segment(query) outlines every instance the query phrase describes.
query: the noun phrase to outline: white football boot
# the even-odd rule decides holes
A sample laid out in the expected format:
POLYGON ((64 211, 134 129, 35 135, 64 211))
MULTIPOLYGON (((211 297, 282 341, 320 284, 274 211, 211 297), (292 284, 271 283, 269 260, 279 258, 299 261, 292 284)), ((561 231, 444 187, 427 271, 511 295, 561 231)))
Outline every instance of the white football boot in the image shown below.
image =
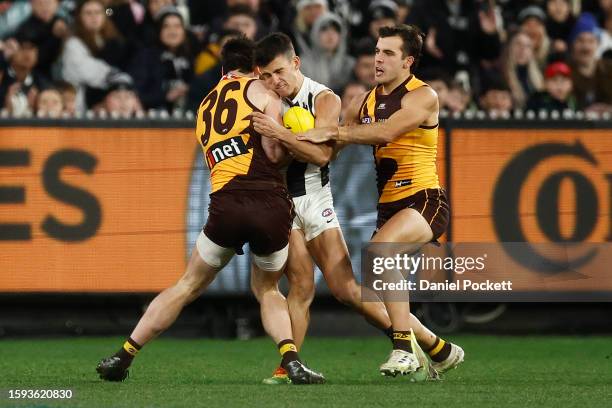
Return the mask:
POLYGON ((464 361, 464 350, 460 347, 450 342, 451 350, 448 357, 444 360, 440 362, 436 362, 432 361, 431 366, 439 373, 443 373, 455 368, 464 361))

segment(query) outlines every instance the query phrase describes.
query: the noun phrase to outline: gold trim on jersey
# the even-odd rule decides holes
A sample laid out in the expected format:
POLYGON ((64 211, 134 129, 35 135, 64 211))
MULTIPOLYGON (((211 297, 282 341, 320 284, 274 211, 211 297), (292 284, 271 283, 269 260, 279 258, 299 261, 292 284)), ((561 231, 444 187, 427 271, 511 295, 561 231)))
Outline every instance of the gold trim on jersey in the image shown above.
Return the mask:
MULTIPOLYGON (((421 125, 417 128, 401 135, 392 142, 374 146, 374 152, 379 194, 379 203, 385 203, 397 201, 412 195, 423 189, 440 188, 436 165, 438 130, 438 125, 432 126, 421 125)), ((390 93, 385 96, 377 92, 380 86, 369 92, 362 104, 360 112, 360 123, 365 124, 385 121, 394 113, 401 108, 401 100, 404 95, 427 84, 412 75, 390 93)))

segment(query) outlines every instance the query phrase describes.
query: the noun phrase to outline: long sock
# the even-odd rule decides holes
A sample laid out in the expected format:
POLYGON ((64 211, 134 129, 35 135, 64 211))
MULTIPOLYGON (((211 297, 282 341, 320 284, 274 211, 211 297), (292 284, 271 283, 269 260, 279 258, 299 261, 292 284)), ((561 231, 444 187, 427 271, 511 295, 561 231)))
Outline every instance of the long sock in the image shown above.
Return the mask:
POLYGON ((123 347, 113 356, 119 357, 123 365, 127 367, 131 364, 133 359, 138 353, 142 347, 130 337, 125 341, 123 347))
POLYGON ((381 329, 381 330, 389 339, 393 344, 393 326, 389 326, 389 327, 385 329, 381 329))
POLYGON ((440 362, 444 360, 449 356, 451 349, 451 344, 440 338, 436 336, 436 339, 432 347, 427 350, 427 352, 431 359, 436 362, 440 362))
POLYGON ((406 331, 393 331, 393 349, 397 349, 409 352, 412 352, 411 335, 411 331, 410 330, 406 331))
POLYGON ((293 339, 285 339, 278 343, 278 348, 281 355, 282 356, 281 365, 282 368, 286 369, 287 364, 292 361, 300 361, 297 351, 297 348, 294 343, 293 339))

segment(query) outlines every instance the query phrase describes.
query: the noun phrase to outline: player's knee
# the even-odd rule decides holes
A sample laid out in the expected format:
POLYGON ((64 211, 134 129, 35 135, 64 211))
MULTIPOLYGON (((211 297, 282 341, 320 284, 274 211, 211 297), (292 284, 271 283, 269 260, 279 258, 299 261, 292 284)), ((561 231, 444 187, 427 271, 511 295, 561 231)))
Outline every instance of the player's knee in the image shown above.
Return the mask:
POLYGON ((315 292, 315 287, 313 279, 307 277, 310 279, 290 279, 289 297, 292 301, 296 301, 300 303, 310 305, 313 300, 315 292))
POLYGON ((195 279, 188 277, 184 277, 177 283, 176 287, 179 292, 181 300, 185 303, 189 303, 196 299, 201 293, 203 289, 203 281, 199 279, 195 279))
POLYGON ((259 272, 256 277, 252 278, 251 283, 251 289, 254 295, 259 302, 261 302, 261 300, 265 295, 267 293, 278 291, 278 283, 276 279, 274 279, 265 272, 259 272))

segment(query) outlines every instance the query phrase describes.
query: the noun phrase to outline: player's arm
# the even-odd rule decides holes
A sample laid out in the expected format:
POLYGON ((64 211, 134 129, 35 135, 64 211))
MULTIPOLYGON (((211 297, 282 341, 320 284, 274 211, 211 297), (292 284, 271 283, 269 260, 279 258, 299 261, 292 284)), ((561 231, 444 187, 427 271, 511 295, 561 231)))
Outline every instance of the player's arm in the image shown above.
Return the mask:
MULTIPOLYGON (((346 126, 356 125, 360 123, 360 114, 359 114, 362 104, 369 93, 369 90, 359 95, 354 96, 345 112, 341 125, 346 126)), ((337 139, 333 145, 333 150, 332 159, 336 158, 340 150, 347 146, 349 143, 345 141, 338 141, 337 139)))
MULTIPOLYGON (((262 146, 266 155, 271 162, 275 164, 283 164, 288 160, 289 156, 287 151, 282 144, 282 143, 264 133, 260 133, 262 146)), ((281 109, 281 101, 276 94, 266 90, 270 99, 263 111, 266 117, 270 118, 270 120, 277 124, 282 123, 281 109)))
MULTIPOLYGON (((295 135, 291 131, 261 115, 254 113, 253 118, 255 129, 259 132, 273 137, 281 142, 291 153, 295 158, 301 161, 311 163, 321 167, 325 165, 330 161, 333 150, 331 144, 316 144, 308 142, 298 141, 295 135)), ((330 91, 319 94, 315 100, 315 110, 317 113, 315 120, 315 127, 337 126, 341 106, 339 98, 333 92, 330 91)))
POLYGON ((390 142, 401 135, 416 128, 427 120, 435 110, 437 105, 437 95, 430 87, 422 87, 407 94, 402 101, 402 108, 393 114, 387 121, 364 125, 351 124, 338 127, 329 127, 310 130, 296 136, 300 140, 306 140, 315 143, 323 143, 331 140, 347 143, 376 145, 390 142))
MULTIPOLYGON (((247 91, 247 99, 263 113, 257 113, 267 118, 272 122, 277 124, 282 122, 281 111, 281 100, 276 94, 266 88, 261 81, 258 80, 251 83, 247 91)), ((289 154, 280 142, 272 138, 268 137, 265 133, 260 132, 262 147, 269 160, 275 164, 281 165, 289 159, 289 154)))

